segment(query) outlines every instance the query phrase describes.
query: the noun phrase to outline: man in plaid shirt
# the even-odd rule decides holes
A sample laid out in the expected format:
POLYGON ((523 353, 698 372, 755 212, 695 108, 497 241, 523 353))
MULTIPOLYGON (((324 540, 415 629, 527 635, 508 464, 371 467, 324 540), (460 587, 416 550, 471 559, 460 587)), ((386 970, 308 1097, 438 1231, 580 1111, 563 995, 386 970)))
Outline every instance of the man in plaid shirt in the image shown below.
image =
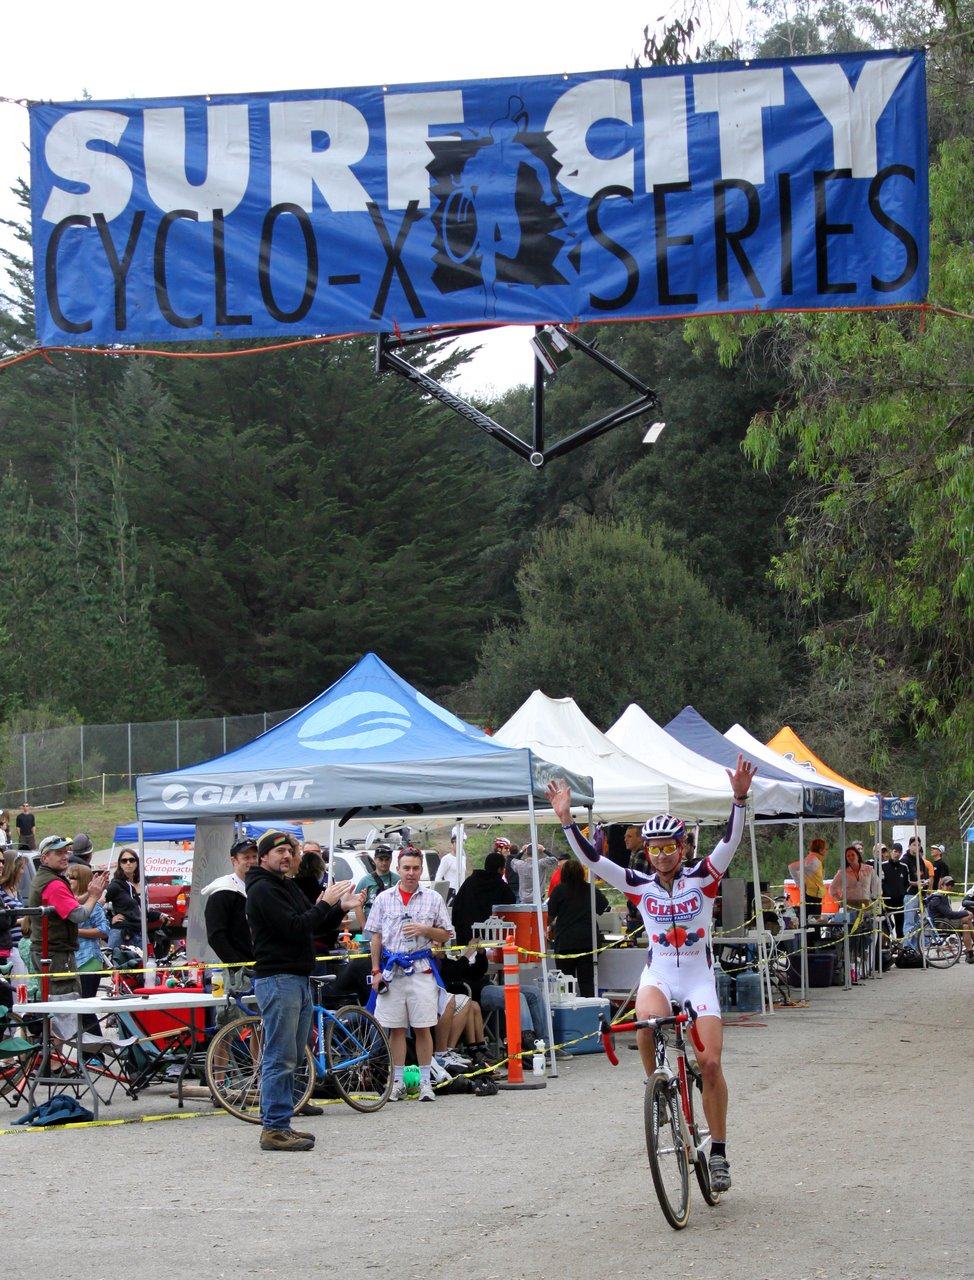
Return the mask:
POLYGON ((434 891, 421 888, 422 859, 420 854, 404 849, 398 861, 399 883, 377 895, 364 928, 371 935, 372 983, 376 994, 375 1011, 378 1021, 389 1030, 394 1068, 393 1100, 402 1100, 406 1095, 403 1079, 407 1028, 412 1026, 421 1078, 420 1101, 436 1100, 429 1077, 433 1045, 431 1030, 438 1021, 438 995, 441 985, 432 952, 432 945, 442 945, 452 938, 453 932, 443 899, 434 891))

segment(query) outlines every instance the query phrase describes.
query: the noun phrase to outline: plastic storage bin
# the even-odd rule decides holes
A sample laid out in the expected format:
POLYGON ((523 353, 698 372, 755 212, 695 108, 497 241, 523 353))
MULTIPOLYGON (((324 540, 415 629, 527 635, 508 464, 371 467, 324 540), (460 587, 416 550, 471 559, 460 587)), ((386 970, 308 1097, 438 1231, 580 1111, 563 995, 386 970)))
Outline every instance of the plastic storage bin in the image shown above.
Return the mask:
POLYGON ((564 1045, 565 1052, 576 1055, 600 1052, 602 1047, 598 1032, 600 1015, 609 1019, 610 1009, 608 1000, 595 997, 575 997, 569 1000, 560 1001, 551 1005, 556 1046, 564 1045), (581 1036, 588 1036, 574 1044, 565 1043, 581 1036))

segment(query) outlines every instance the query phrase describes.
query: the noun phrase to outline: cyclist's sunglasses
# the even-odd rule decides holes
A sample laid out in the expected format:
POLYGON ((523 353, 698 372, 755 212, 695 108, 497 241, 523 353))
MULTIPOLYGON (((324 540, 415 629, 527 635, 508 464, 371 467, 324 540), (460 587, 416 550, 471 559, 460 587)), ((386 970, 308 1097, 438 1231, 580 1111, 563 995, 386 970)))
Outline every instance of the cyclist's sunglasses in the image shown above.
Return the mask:
POLYGON ((662 845, 653 845, 645 844, 646 851, 650 856, 655 855, 671 855, 679 851, 680 846, 673 840, 662 845))

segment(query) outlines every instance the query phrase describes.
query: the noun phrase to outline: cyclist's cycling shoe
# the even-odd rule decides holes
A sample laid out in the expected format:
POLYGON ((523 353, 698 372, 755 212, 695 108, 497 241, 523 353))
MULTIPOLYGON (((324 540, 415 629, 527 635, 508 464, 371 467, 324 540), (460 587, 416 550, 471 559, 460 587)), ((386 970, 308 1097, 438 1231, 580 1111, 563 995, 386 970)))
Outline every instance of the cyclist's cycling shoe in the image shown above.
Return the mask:
POLYGON ((725 1156, 711 1155, 709 1162, 709 1171, 711 1187, 714 1192, 721 1193, 731 1189, 731 1177, 729 1164, 725 1156))

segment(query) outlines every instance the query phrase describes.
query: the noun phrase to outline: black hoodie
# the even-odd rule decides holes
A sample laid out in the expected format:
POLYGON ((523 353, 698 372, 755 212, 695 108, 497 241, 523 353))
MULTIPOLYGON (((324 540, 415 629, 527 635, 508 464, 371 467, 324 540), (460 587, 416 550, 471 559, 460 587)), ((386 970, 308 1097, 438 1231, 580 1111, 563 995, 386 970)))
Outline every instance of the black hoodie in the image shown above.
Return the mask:
POLYGON ((517 901, 515 891, 497 874, 480 869, 473 871, 460 887, 453 903, 452 920, 457 944, 466 945, 472 937, 472 925, 485 920, 492 915, 494 905, 512 905, 517 901))
POLYGON ((245 880, 247 896, 246 912, 254 947, 255 958, 254 973, 257 978, 283 974, 310 975, 315 965, 314 938, 341 921, 344 914, 340 904, 330 905, 322 902, 309 908, 307 896, 293 879, 265 869, 258 865, 248 871, 245 880))

